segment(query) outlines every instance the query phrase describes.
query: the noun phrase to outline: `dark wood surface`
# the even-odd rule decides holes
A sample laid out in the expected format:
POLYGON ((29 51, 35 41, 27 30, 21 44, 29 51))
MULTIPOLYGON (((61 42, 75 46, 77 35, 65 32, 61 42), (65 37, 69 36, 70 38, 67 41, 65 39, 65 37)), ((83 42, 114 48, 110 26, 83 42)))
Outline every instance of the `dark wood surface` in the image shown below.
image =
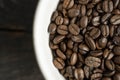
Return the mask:
POLYGON ((33 47, 32 28, 34 15, 36 7, 38 1, 36 0, 0 0, 0 36, 0 80, 44 80, 42 75, 38 67, 35 57, 35 55, 33 47))

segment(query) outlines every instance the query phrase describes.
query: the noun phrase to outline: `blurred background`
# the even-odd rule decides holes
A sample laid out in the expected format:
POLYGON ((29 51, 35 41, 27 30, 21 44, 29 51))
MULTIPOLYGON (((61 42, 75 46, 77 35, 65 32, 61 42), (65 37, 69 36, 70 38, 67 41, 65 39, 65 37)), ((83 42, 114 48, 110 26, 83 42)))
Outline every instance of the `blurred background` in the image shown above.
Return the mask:
POLYGON ((34 16, 36 8, 38 1, 39 0, 0 0, 0 80, 44 80, 44 79, 40 71, 39 70, 35 57, 35 55, 33 47, 33 41, 32 36, 33 24, 34 16))

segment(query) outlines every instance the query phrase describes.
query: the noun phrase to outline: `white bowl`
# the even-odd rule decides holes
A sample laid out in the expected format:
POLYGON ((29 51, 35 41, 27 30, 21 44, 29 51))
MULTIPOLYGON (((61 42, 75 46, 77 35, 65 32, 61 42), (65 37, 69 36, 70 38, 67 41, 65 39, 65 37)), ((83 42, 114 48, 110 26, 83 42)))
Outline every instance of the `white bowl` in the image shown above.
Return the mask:
POLYGON ((34 40, 34 44, 36 55, 37 60, 42 73, 43 73, 45 79, 48 80, 64 80, 64 79, 57 69, 54 66, 52 62, 53 58, 52 60, 52 55, 51 51, 49 47, 49 35, 47 29, 48 31, 48 26, 50 22, 51 14, 52 16, 53 10, 54 12, 56 8, 59 1, 60 0, 40 0, 38 5, 35 17, 34 25, 33 36, 34 40))

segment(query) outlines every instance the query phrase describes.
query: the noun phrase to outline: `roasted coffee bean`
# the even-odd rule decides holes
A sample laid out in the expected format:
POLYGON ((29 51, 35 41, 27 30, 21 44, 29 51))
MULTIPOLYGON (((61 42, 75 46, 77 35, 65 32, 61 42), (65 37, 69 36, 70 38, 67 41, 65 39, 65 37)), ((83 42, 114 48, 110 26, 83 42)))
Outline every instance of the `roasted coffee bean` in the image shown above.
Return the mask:
POLYGON ((52 50, 54 50, 58 48, 58 45, 52 44, 54 43, 50 42, 49 45, 52 50))
POLYGON ((101 28, 101 32, 104 37, 108 37, 109 35, 109 26, 107 25, 102 25, 101 28))
POLYGON ((86 5, 82 5, 81 7, 80 14, 81 12, 81 16, 85 16, 86 14, 86 5))
POLYGON ((72 48, 73 52, 77 53, 78 51, 78 43, 75 43, 73 49, 72 48))
POLYGON ((99 13, 103 13, 102 7, 102 3, 99 3, 96 8, 99 13))
POLYGON ((103 37, 101 37, 98 41, 98 43, 101 48, 105 48, 107 43, 107 38, 103 37))
POLYGON ((109 29, 109 33, 110 37, 113 37, 115 32, 115 26, 111 25, 109 29))
POLYGON ((68 31, 67 26, 63 25, 59 25, 61 26, 58 26, 57 31, 59 34, 64 35, 68 34, 68 31))
POLYGON ((102 7, 105 12, 107 13, 108 12, 112 12, 113 10, 113 2, 110 0, 104 0, 103 3, 102 7))
POLYGON ((85 64, 90 67, 95 67, 95 68, 100 66, 101 62, 102 61, 98 58, 90 56, 88 56, 85 60, 85 64))
POLYGON ((105 63, 106 67, 110 70, 115 70, 115 65, 113 61, 111 60, 106 60, 105 63))
POLYGON ((103 15, 101 19, 102 24, 103 23, 109 19, 111 15, 111 13, 106 13, 108 14, 103 15))
POLYGON ((106 73, 105 71, 103 75, 106 77, 110 77, 114 75, 115 73, 115 71, 106 71, 106 73))
POLYGON ((68 14, 70 18, 76 17, 80 14, 80 10, 79 9, 71 8, 73 9, 69 9, 68 14))
POLYGON ((51 21, 55 21, 55 20, 58 15, 58 11, 55 11, 52 16, 51 21))
POLYGON ((95 16, 97 17, 93 17, 92 22, 92 23, 94 26, 98 26, 100 24, 99 20, 100 22, 100 16, 95 16))
POLYGON ((79 0, 79 3, 82 4, 86 4, 90 1, 88 0, 79 0))
POLYGON ((65 37, 66 36, 59 35, 55 37, 53 41, 54 44, 57 44, 61 42, 65 37))
POLYGON ((94 68, 93 73, 103 73, 103 70, 101 69, 97 69, 99 68, 95 69, 94 68))
POLYGON ((83 16, 80 20, 80 27, 83 28, 87 27, 88 23, 88 17, 87 16, 83 16))
POLYGON ((119 5, 120 0, 112 0, 114 5, 114 9, 115 8, 119 5))
POLYGON ((61 16, 57 16, 55 21, 57 25, 59 25, 63 24, 63 18, 61 16))
POLYGON ((85 44, 80 44, 79 47, 79 49, 85 51, 89 51, 89 47, 85 44))
POLYGON ((120 45, 120 36, 114 36, 113 39, 114 44, 118 45, 119 47, 120 45))
POLYGON ((98 29, 100 28, 94 28, 89 32, 91 33, 89 33, 92 38, 95 39, 99 37, 101 33, 102 32, 98 29))
POLYGON ((107 58, 109 60, 110 60, 114 57, 114 53, 111 52, 111 54, 110 52, 107 58))
POLYGON ((99 3, 101 0, 92 0, 92 3, 95 4, 99 3))
POLYGON ((120 72, 120 65, 117 65, 116 63, 115 67, 118 72, 120 72))
POLYGON ((68 40, 67 45, 68 48, 72 49, 73 47, 74 42, 72 40, 68 40))
POLYGON ((92 9, 89 9, 87 12, 87 16, 90 16, 92 13, 92 9))
POLYGON ((112 80, 112 78, 108 77, 103 77, 102 80, 112 80))
POLYGON ((79 68, 80 69, 75 69, 74 74, 75 78, 78 80, 84 80, 84 73, 83 69, 79 68))
POLYGON ((84 66, 84 73, 86 78, 89 78, 91 72, 90 67, 86 66, 84 66))
POLYGON ((69 77, 73 77, 74 69, 74 67, 73 66, 69 66, 67 67, 66 68, 66 73, 67 73, 69 77))
POLYGON ((100 73, 95 73, 91 75, 91 80, 96 80, 96 79, 100 80, 102 78, 102 74, 100 73))
POLYGON ((120 73, 116 73, 113 77, 113 80, 120 80, 120 73))
POLYGON ((82 63, 84 63, 84 58, 79 52, 78 56, 78 60, 82 63))
POLYGON ((62 69, 66 66, 65 65, 64 61, 60 58, 55 58, 53 61, 53 63, 57 69, 62 69))
POLYGON ((63 21, 63 22, 64 25, 68 25, 69 23, 69 19, 68 18, 64 18, 63 21))
POLYGON ((83 36, 81 35, 74 35, 76 36, 72 36, 71 39, 75 42, 82 42, 83 40, 83 36))
POLYGON ((60 57, 60 58, 65 60, 66 58, 65 54, 59 49, 57 49, 56 52, 57 56, 60 57))
POLYGON ((90 37, 85 37, 85 41, 86 43, 89 47, 90 48, 92 49, 90 50, 95 50, 96 48, 96 46, 94 40, 90 37))
POLYGON ((106 49, 105 49, 103 53, 103 57, 106 58, 107 58, 110 52, 110 50, 106 49))
POLYGON ((66 8, 64 9, 68 8, 67 9, 72 8, 74 4, 74 0, 64 0, 63 4, 63 8, 66 8))
POLYGON ((120 26, 118 26, 117 31, 118 36, 120 36, 120 26))
POLYGON ((74 35, 78 35, 80 32, 80 28, 75 24, 70 24, 68 28, 69 28, 70 33, 74 35))
POLYGON ((120 14, 120 10, 119 9, 115 9, 112 13, 112 14, 119 15, 120 14))
POLYGON ((60 45, 60 49, 64 52, 65 52, 67 48, 65 43, 63 42, 61 42, 60 45))
POLYGON ((75 17, 71 19, 70 23, 73 24, 76 22, 77 17, 75 17))
POLYGON ((95 51, 90 51, 90 55, 96 57, 102 56, 103 53, 102 50, 97 50, 95 51))
POLYGON ((116 56, 115 58, 114 56, 114 61, 115 63, 120 65, 120 56, 116 56))
POLYGON ((120 24, 120 15, 116 15, 112 16, 110 20, 111 24, 118 25, 116 24, 120 24))
POLYGON ((71 49, 67 49, 66 54, 66 56, 69 60, 72 54, 73 53, 71 49))
POLYGON ((115 55, 120 55, 120 46, 115 46, 113 50, 115 55))
POLYGON ((73 65, 75 65, 77 61, 77 53, 73 53, 71 56, 70 60, 70 64, 73 65))
POLYGON ((101 64, 101 66, 100 66, 102 70, 105 70, 105 63, 104 65, 105 61, 106 60, 102 59, 101 64))
POLYGON ((54 23, 52 23, 49 25, 48 32, 51 34, 55 34, 57 27, 54 23))

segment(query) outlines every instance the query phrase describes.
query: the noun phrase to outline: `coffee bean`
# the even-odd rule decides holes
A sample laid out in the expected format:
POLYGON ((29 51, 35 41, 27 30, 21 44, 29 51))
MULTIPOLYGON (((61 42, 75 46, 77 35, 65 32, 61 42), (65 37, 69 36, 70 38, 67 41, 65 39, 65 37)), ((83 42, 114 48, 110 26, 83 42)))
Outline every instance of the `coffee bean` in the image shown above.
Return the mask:
POLYGON ((84 63, 84 58, 79 52, 78 56, 78 60, 83 63, 84 63))
POLYGON ((54 50, 58 48, 58 45, 52 44, 54 43, 50 42, 49 45, 52 50, 54 50))
POLYGON ((67 9, 72 8, 74 4, 74 0, 64 0, 63 4, 63 8, 66 8, 64 9, 68 8, 67 9))
POLYGON ((58 26, 57 31, 60 35, 64 35, 68 34, 68 31, 67 26, 63 25, 59 25, 61 26, 58 26))
POLYGON ((105 48, 103 55, 104 58, 107 58, 110 52, 110 50, 106 49, 105 48))
POLYGON ((90 37, 85 37, 85 41, 86 43, 89 47, 90 48, 92 49, 90 50, 95 50, 96 48, 96 46, 94 40, 90 37))
POLYGON ((84 66, 84 71, 86 79, 87 78, 89 78, 90 74, 90 67, 86 66, 84 66))
POLYGON ((71 49, 67 49, 66 52, 66 56, 69 60, 72 54, 73 53, 71 49))
POLYGON ((83 69, 79 68, 80 69, 75 69, 74 74, 75 78, 78 80, 84 80, 84 73, 83 69))
POLYGON ((110 37, 113 37, 115 32, 115 26, 111 25, 109 29, 109 31, 110 37))
POLYGON ((63 22, 64 25, 68 25, 69 23, 69 19, 68 18, 64 18, 63 21, 63 22))
POLYGON ((114 44, 118 45, 119 47, 120 45, 120 37, 118 36, 114 36, 113 39, 114 44))
POLYGON ((93 17, 92 22, 92 23, 94 26, 98 26, 100 24, 99 20, 100 22, 100 16, 95 16, 97 17, 93 17))
POLYGON ((89 9, 87 12, 87 16, 90 16, 92 13, 92 9, 89 9))
POLYGON ((73 65, 75 65, 77 61, 77 53, 73 53, 71 56, 70 60, 70 64, 73 65))
POLYGON ((58 15, 58 11, 55 11, 52 16, 51 21, 55 21, 55 20, 58 15))
POLYGON ((120 73, 116 73, 113 77, 113 80, 120 80, 120 73))
POLYGON ((60 58, 57 58, 53 60, 53 63, 57 69, 62 69, 66 66, 65 65, 64 61, 60 58))
POLYGON ((111 54, 110 52, 107 58, 109 60, 110 60, 114 57, 114 53, 111 52, 111 54))
POLYGON ((113 80, 109 77, 103 77, 102 80, 113 80))
POLYGON ((109 35, 109 29, 108 25, 102 25, 101 28, 101 32, 104 37, 108 37, 109 35))
POLYGON ((60 49, 64 52, 65 52, 67 48, 65 43, 63 42, 61 42, 60 45, 60 49))
POLYGON ((65 37, 66 36, 59 35, 55 37, 53 41, 54 44, 57 44, 61 42, 65 37))
POLYGON ((51 34, 55 34, 57 27, 54 23, 52 23, 49 25, 48 32, 51 34))
POLYGON ((95 39, 99 37, 101 33, 101 32, 98 28, 94 28, 89 32, 91 33, 89 33, 92 38, 95 39))
POLYGON ((86 4, 90 1, 88 0, 79 0, 79 3, 82 4, 86 4))
POLYGON ((99 13, 103 13, 102 7, 102 3, 98 3, 98 4, 96 8, 99 13))
POLYGON ((103 70, 101 69, 97 69, 99 68, 95 69, 94 68, 93 73, 103 73, 103 70))
POLYGON ((106 60, 105 63, 106 67, 110 70, 115 70, 115 65, 113 61, 111 60, 106 60))
POLYGON ((58 49, 56 51, 57 56, 60 57, 60 58, 65 60, 66 58, 66 57, 62 51, 58 49))
POLYGON ((59 25, 63 24, 63 18, 61 16, 57 16, 55 21, 57 25, 59 25))
POLYGON ((120 65, 120 56, 116 56, 115 58, 114 56, 114 61, 115 63, 120 65))
POLYGON ((71 19, 70 23, 73 24, 76 22, 77 17, 75 17, 71 19))
POLYGON ((120 72, 120 65, 117 65, 116 63, 115 67, 118 72, 120 72))
POLYGON ((80 32, 80 28, 75 24, 70 24, 68 28, 71 34, 76 35, 78 35, 80 32))
POLYGON ((73 77, 74 69, 75 68, 71 66, 67 66, 69 67, 66 67, 66 73, 67 73, 69 77, 73 77))
POLYGON ((80 20, 80 27, 83 28, 87 27, 88 23, 88 17, 87 16, 83 16, 80 20))
POLYGON ((73 47, 74 42, 72 40, 68 40, 67 45, 68 48, 72 49, 73 47))
POLYGON ((92 3, 95 4, 99 3, 101 0, 92 0, 92 3))
POLYGON ((118 25, 116 24, 120 24, 120 15, 116 15, 112 16, 110 20, 111 24, 118 25))
POLYGON ((81 12, 80 10, 81 16, 85 16, 86 12, 86 6, 84 5, 81 6, 81 12))
POLYGON ((101 37, 98 41, 98 43, 101 48, 105 48, 107 43, 107 38, 103 37, 101 37))
POLYGON ((119 46, 115 46, 113 50, 115 55, 120 55, 120 47, 119 46))
POLYGON ((103 15, 101 19, 102 24, 103 23, 109 19, 111 15, 111 13, 106 13, 108 14, 103 15))
POLYGON ((81 35, 74 35, 76 36, 72 36, 71 39, 75 42, 82 42, 83 40, 83 36, 81 35))
POLYGON ((91 75, 91 80, 96 80, 96 79, 100 80, 102 78, 102 74, 100 73, 95 73, 91 75))
POLYGON ((120 36, 120 26, 118 26, 117 31, 118 36, 120 36))
POLYGON ((73 9, 69 9, 68 14, 70 18, 77 17, 79 15, 80 11, 81 10, 77 9, 71 8, 73 9))
POLYGON ((96 50, 94 51, 90 51, 90 55, 95 57, 102 56, 103 53, 102 50, 96 50))
POLYGON ((95 67, 95 68, 100 66, 101 62, 101 60, 100 59, 95 57, 90 56, 85 59, 85 64, 90 67, 95 67))
POLYGON ((110 77, 114 75, 115 73, 115 71, 106 71, 106 73, 105 71, 103 75, 106 77, 110 77))
POLYGON ((120 0, 113 0, 114 8, 116 8, 119 4, 120 0))
POLYGON ((73 52, 77 53, 78 51, 78 43, 75 43, 73 49, 72 48, 73 52))
POLYGON ((120 14, 120 10, 118 9, 114 9, 116 10, 113 10, 112 14, 117 15, 119 15, 120 14))
POLYGON ((80 50, 89 51, 89 47, 85 44, 80 44, 79 47, 80 50))

